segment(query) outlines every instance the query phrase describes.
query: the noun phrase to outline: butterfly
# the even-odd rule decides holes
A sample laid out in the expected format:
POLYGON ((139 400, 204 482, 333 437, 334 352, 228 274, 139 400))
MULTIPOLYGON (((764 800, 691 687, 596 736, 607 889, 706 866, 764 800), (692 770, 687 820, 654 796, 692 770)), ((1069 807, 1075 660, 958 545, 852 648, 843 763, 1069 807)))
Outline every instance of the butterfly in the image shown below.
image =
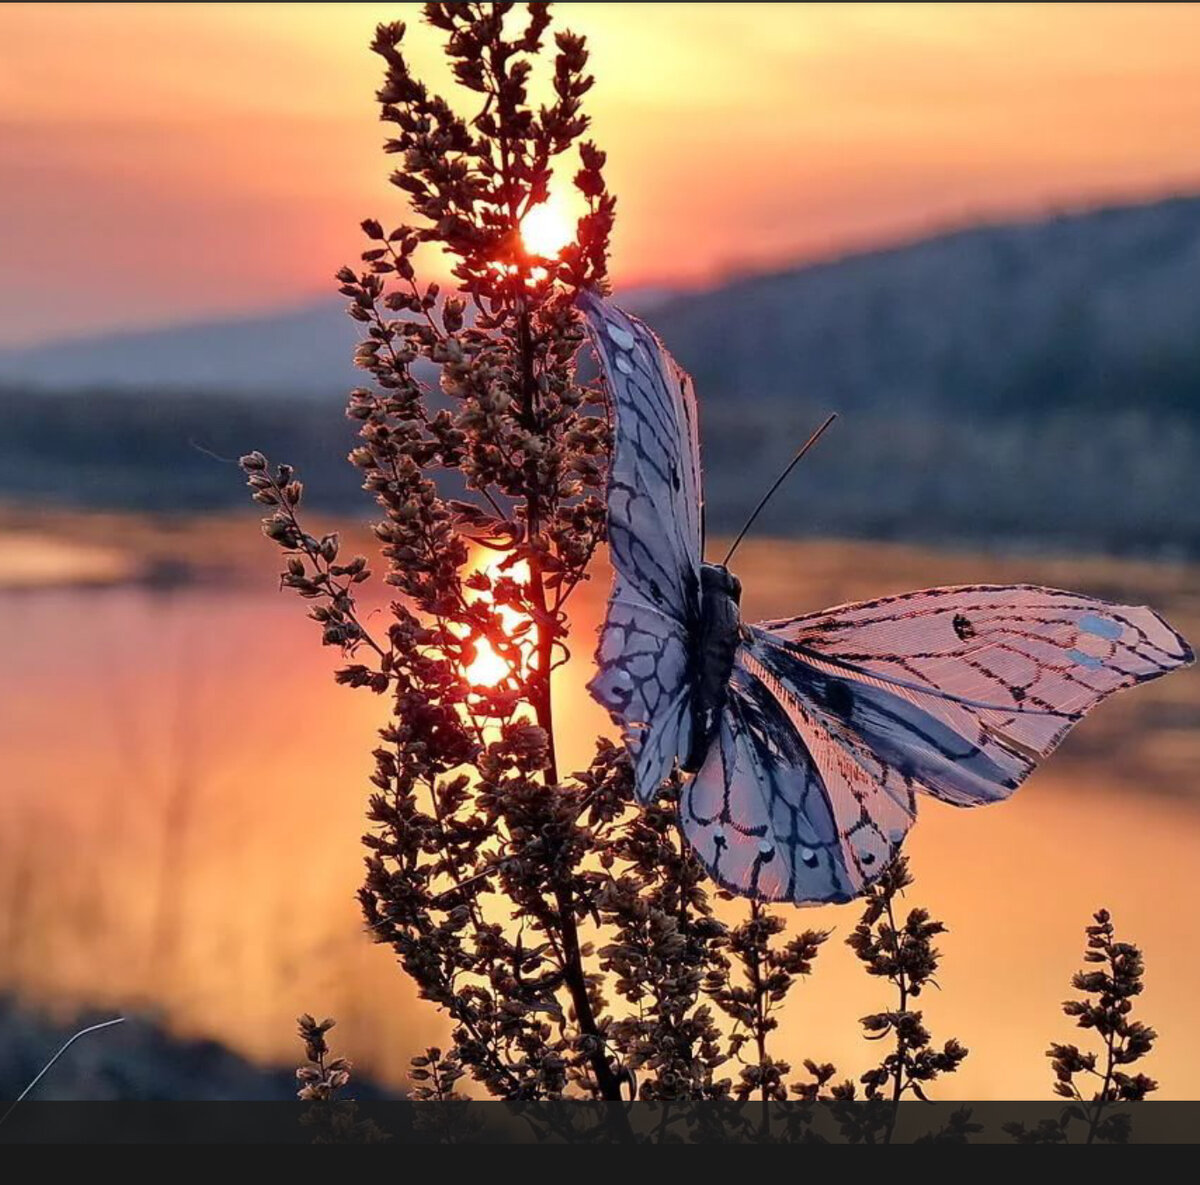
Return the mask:
POLYGON ((739 579, 723 565, 706 562, 697 409, 692 382, 648 326, 589 291, 578 297, 608 394, 614 433, 607 492, 613 581, 589 690, 622 729, 640 802, 650 803, 673 773, 683 774, 678 813, 683 834, 715 882, 738 895, 797 904, 848 901, 860 895, 891 863, 915 817, 918 791, 964 808, 1003 800, 1012 794, 1081 717, 1108 695, 1192 662, 1188 644, 1154 611, 1033 585, 978 585, 927 589, 756 624, 741 622, 739 579))

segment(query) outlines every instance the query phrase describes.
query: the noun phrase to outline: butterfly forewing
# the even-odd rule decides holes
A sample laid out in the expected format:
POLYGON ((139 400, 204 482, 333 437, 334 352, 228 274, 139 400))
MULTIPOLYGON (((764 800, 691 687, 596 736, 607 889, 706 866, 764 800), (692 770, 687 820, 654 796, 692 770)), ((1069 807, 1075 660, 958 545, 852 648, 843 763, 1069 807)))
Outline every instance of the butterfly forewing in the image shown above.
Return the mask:
POLYGON ((701 499, 695 401, 690 382, 649 328, 586 292, 579 299, 609 395, 614 431, 608 483, 608 529, 610 553, 616 576, 597 655, 599 672, 589 689, 622 726, 635 766, 637 790, 642 799, 651 798, 689 742, 692 671, 688 661, 699 616, 699 576, 702 548, 701 499))
POLYGON ((1039 586, 969 586, 926 590, 847 606, 754 627, 768 665, 792 683, 830 719, 838 720, 883 758, 913 776, 923 789, 960 806, 1006 798, 1062 739, 1073 724, 1109 694, 1156 677, 1193 660, 1185 641, 1150 609, 1116 604, 1039 586))

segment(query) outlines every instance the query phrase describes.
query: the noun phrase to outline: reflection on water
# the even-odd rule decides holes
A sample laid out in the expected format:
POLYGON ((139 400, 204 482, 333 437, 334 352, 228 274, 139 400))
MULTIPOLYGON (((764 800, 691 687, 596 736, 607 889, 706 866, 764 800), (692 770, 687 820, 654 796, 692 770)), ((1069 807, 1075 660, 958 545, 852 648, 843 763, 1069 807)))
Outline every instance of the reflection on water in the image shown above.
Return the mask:
POLYGON ((127 577, 132 573, 127 555, 120 548, 99 546, 63 539, 40 532, 10 535, 0 534, 0 580, 7 589, 36 589, 51 585, 104 585, 127 577))
MULTIPOLYGON (((294 1060, 293 1018, 301 1009, 339 1017, 338 1047, 364 1067, 399 1083, 410 1054, 445 1033, 441 1021, 412 991, 386 950, 366 940, 355 901, 373 733, 387 707, 379 698, 333 685, 334 652, 322 649, 299 601, 276 593, 270 550, 263 543, 239 580, 163 590, 140 586, 2 591, 7 640, 0 684, 0 985, 42 1005, 69 1008, 80 1002, 158 1010, 179 1032, 213 1034, 255 1057, 294 1060)), ((912 897, 949 923, 940 993, 923 1002, 936 1037, 958 1036, 973 1053, 942 1096, 1043 1097, 1048 1091, 1047 1042, 1071 1037, 1058 1008, 1079 958, 1082 926, 1098 904, 1112 908, 1121 931, 1145 945, 1149 969, 1143 1012, 1163 1037, 1148 1067, 1171 1097, 1195 1096, 1200 1043, 1191 987, 1200 973, 1200 913, 1191 872, 1200 843, 1200 677, 1194 668, 1117 699, 1079 727, 1056 757, 1010 803, 966 813, 927 800, 908 846, 918 881, 912 897)), ((1194 642, 1200 633, 1195 569, 937 554, 885 546, 758 543, 739 552, 748 616, 764 618, 933 583, 1021 578, 1154 603, 1194 642)), ((782 1018, 781 1055, 829 1060, 856 1076, 875 1052, 858 1037, 857 1017, 888 1005, 883 985, 863 977, 848 950, 835 940, 782 1018)), ((590 636, 599 618, 607 575, 577 593, 577 657, 557 689, 563 766, 581 767, 606 719, 584 692, 590 636)), ((797 924, 848 931, 857 913, 853 906, 796 912, 797 924)))

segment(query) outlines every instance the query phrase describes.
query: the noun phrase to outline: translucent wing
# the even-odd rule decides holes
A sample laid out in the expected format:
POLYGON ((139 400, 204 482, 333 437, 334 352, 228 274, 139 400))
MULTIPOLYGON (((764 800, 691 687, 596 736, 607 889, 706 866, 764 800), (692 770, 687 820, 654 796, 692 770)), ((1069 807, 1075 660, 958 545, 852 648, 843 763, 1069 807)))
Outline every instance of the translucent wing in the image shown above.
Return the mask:
POLYGON ((1035 586, 969 586, 927 590, 844 606, 824 612, 752 627, 762 661, 780 678, 798 689, 827 720, 833 720, 923 789, 957 805, 973 805, 1007 797, 1058 744, 1077 720, 1111 693, 1161 675, 1194 660, 1187 643, 1154 611, 1035 586))
POLYGON ((613 564, 642 598, 687 625, 696 607, 702 550, 702 500, 696 404, 691 380, 648 327, 593 294, 584 292, 579 299, 610 397, 614 424, 613 452, 609 475, 609 533, 613 564))
POLYGON ((588 685, 592 694, 624 728, 624 739, 634 763, 635 786, 642 801, 652 800, 663 780, 670 775, 677 756, 690 748, 692 680, 687 632, 681 624, 640 600, 622 573, 617 572, 596 655, 598 672, 588 685))
POLYGON ((826 728, 816 712, 761 663, 752 643, 740 649, 718 735, 702 768, 684 788, 680 813, 685 836, 714 879, 733 892, 765 900, 797 903, 844 902, 858 895, 890 862, 914 817, 912 783, 852 737, 835 735, 826 728))
POLYGON ((691 382, 647 326, 589 292, 579 298, 610 397, 614 434, 608 484, 608 531, 611 557, 616 575, 597 654, 599 673, 588 688, 621 726, 635 764, 637 791, 644 800, 651 799, 689 742, 692 672, 689 658, 699 616, 699 574, 702 551, 702 510, 696 408, 691 382))

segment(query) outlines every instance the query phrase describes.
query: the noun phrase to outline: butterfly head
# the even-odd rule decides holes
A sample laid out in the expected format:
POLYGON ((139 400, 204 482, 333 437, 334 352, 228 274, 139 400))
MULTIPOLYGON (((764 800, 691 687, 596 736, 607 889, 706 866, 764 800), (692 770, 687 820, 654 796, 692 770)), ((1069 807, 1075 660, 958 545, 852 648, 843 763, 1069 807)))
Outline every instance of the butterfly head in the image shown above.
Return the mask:
POLYGON ((731 599, 734 604, 740 604, 742 586, 738 577, 722 564, 703 563, 701 567, 701 584, 702 594, 707 600, 715 597, 731 599))

